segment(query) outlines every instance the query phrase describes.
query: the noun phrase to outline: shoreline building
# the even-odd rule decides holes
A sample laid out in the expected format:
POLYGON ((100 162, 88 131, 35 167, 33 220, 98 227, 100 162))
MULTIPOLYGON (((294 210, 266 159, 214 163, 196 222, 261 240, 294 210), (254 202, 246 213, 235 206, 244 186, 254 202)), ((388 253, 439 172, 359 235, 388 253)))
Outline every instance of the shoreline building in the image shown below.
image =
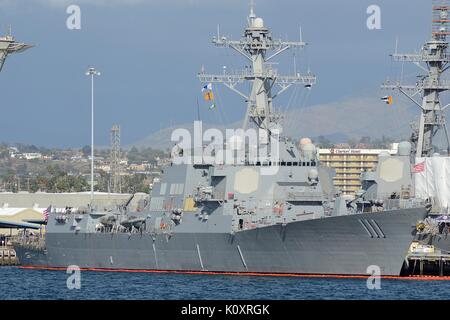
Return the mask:
POLYGON ((345 195, 354 196, 355 192, 361 189, 361 173, 367 171, 372 171, 376 166, 378 162, 378 155, 381 153, 388 153, 391 155, 397 155, 398 143, 392 144, 391 149, 363 149, 341 148, 330 148, 318 149, 320 162, 324 165, 334 168, 336 172, 336 175, 333 180, 334 186, 338 189, 345 195))

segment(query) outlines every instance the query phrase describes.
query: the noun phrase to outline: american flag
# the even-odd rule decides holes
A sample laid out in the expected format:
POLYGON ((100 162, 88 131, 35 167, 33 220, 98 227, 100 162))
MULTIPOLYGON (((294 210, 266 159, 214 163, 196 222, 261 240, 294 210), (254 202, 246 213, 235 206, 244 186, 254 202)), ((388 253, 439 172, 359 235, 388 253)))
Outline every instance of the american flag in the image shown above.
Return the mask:
POLYGON ((49 214, 51 211, 51 206, 52 208, 51 204, 48 208, 43 211, 43 215, 45 222, 48 222, 49 214))
POLYGON ((424 171, 425 169, 425 161, 422 162, 417 164, 413 166, 413 168, 412 172, 415 173, 419 173, 424 171))

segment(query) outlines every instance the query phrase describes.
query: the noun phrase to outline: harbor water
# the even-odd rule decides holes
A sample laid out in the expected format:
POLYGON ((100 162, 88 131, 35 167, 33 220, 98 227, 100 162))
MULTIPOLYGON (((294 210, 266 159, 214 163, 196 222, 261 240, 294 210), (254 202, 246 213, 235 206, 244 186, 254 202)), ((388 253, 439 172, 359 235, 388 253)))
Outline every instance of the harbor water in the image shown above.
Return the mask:
POLYGON ((1 279, 1 291, 0 300, 32 299, 71 300, 113 299, 136 300, 199 300, 203 299, 214 300, 308 300, 327 299, 350 300, 377 300, 382 299, 391 300, 430 299, 434 300, 445 299, 450 299, 450 281, 380 279, 380 289, 368 289, 366 279, 305 278, 295 277, 228 276, 222 275, 200 275, 157 273, 133 273, 81 271, 80 283, 81 289, 68 289, 67 282, 70 275, 63 271, 32 270, 15 267, 0 267, 1 279))

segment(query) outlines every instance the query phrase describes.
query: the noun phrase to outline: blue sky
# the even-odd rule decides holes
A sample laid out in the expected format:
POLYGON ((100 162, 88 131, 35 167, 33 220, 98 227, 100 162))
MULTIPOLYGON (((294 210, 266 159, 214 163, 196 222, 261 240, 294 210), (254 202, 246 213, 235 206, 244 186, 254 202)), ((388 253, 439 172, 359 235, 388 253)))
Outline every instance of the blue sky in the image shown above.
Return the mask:
MULTIPOLYGON (((196 99, 199 95, 201 86, 195 76, 203 64, 208 72, 221 72, 223 64, 231 69, 243 66, 245 61, 231 50, 214 48, 210 42, 218 23, 222 33, 237 39, 242 33, 249 7, 248 1, 165 0, 0 0, 0 26, 4 31, 10 23, 17 40, 33 43, 36 47, 24 53, 10 56, 0 76, 1 110, 0 141, 30 143, 41 146, 78 147, 90 143, 90 83, 84 73, 89 65, 93 65, 103 73, 96 81, 96 140, 99 145, 109 145, 109 129, 115 122, 122 126, 122 144, 130 144, 164 127, 194 120, 196 116, 196 99), (70 4, 80 4, 82 15, 82 30, 67 30, 66 25, 66 7, 70 4)), ((309 105, 330 103, 354 96, 379 95, 379 85, 388 75, 396 72, 388 55, 394 50, 395 38, 399 37, 399 48, 407 53, 416 50, 429 38, 431 11, 431 1, 415 0, 322 0, 306 1, 282 0, 276 1, 256 0, 256 14, 263 17, 266 25, 271 28, 273 36, 297 40, 302 25, 304 40, 311 44, 300 55, 301 61, 297 61, 303 70, 309 67, 318 77, 318 84, 311 93, 309 105), (382 29, 371 31, 366 28, 366 8, 372 4, 380 5, 382 29)), ((232 122, 243 118, 245 105, 239 97, 224 90, 219 90, 223 113, 220 121, 232 122)), ((288 53, 279 61, 285 63, 279 68, 287 73, 293 70, 292 63, 293 53, 288 53)), ((201 115, 205 121, 218 122, 218 116, 205 108, 201 115)))

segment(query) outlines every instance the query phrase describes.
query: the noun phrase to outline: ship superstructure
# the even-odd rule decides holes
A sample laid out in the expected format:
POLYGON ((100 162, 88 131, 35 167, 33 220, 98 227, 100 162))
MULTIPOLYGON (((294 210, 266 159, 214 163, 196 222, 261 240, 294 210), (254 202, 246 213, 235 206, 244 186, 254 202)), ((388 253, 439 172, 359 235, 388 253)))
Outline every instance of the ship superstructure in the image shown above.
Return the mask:
POLYGON ((0 71, 1 71, 8 55, 15 53, 19 53, 24 51, 34 46, 31 46, 33 45, 17 42, 16 42, 14 37, 12 35, 11 30, 11 26, 9 29, 9 34, 8 34, 4 36, 0 37, 0 71))
POLYGON ((402 144, 411 150, 410 154, 412 179, 409 194, 413 197, 425 199, 432 205, 434 213, 447 213, 450 206, 450 179, 448 172, 450 165, 450 143, 445 114, 450 104, 443 105, 441 100, 444 93, 450 90, 450 82, 447 78, 446 74, 450 64, 450 56, 448 50, 449 45, 447 37, 450 33, 449 26, 450 2, 446 0, 432 0, 432 18, 431 39, 424 44, 418 54, 402 54, 397 52, 391 55, 393 60, 403 62, 412 62, 425 73, 419 76, 415 85, 405 85, 400 82, 393 84, 388 81, 383 84, 382 88, 390 90, 397 90, 415 104, 420 110, 419 120, 413 124, 409 148, 406 141, 402 144), (443 134, 445 146, 440 148, 438 146, 437 136, 438 132, 443 134))
POLYGON ((413 124, 410 142, 403 142, 403 154, 410 154, 411 166, 411 180, 406 184, 401 185, 402 190, 411 198, 426 200, 430 209, 430 217, 418 223, 416 227, 419 231, 418 240, 427 244, 433 244, 438 249, 445 253, 450 251, 450 236, 448 238, 450 201, 450 143, 445 114, 450 104, 443 105, 442 100, 443 94, 450 90, 450 83, 446 74, 450 66, 450 60, 448 36, 450 35, 450 0, 432 0, 432 17, 431 38, 421 48, 420 53, 408 54, 403 54, 396 52, 392 55, 393 60, 403 62, 412 62, 425 73, 418 76, 418 80, 415 85, 405 85, 400 82, 394 84, 388 81, 381 88, 398 91, 419 107, 420 113, 419 120, 413 124), (443 135, 445 145, 442 149, 437 146, 437 135, 440 131, 443 135))
POLYGON ((247 111, 244 119, 243 126, 244 131, 250 124, 262 130, 269 138, 273 129, 279 129, 280 116, 273 111, 273 100, 293 85, 303 85, 309 88, 316 83, 316 77, 309 73, 306 75, 297 74, 286 76, 280 75, 270 62, 273 59, 282 53, 292 48, 303 48, 307 44, 302 41, 285 41, 278 39, 273 39, 269 30, 264 24, 263 18, 256 17, 252 6, 248 19, 248 25, 244 32, 243 37, 239 40, 232 40, 218 34, 213 39, 213 43, 218 47, 226 47, 231 48, 238 52, 250 63, 250 67, 238 73, 229 74, 227 73, 210 75, 203 72, 199 74, 199 79, 205 83, 222 83, 235 92, 244 98, 247 103, 247 111), (250 82, 252 87, 250 91, 250 95, 245 94, 237 89, 237 85, 245 82, 250 82), (273 89, 279 87, 278 92, 272 93, 273 89))
POLYGON ((411 142, 413 147, 412 154, 412 158, 430 157, 438 150, 434 150, 433 139, 439 130, 443 131, 445 135, 447 155, 450 155, 450 143, 445 116, 445 111, 450 105, 442 106, 440 99, 440 95, 450 89, 450 81, 445 78, 445 74, 449 67, 450 57, 448 50, 449 44, 447 38, 450 33, 449 25, 450 21, 449 12, 450 6, 448 0, 433 0, 432 14, 432 26, 431 39, 424 44, 419 53, 410 54, 412 53, 405 54, 396 52, 391 55, 394 61, 407 62, 411 62, 418 66, 425 74, 418 77, 418 81, 413 85, 405 85, 400 82, 394 83, 387 81, 383 86, 384 89, 398 90, 417 106, 418 106, 421 112, 418 123, 414 124, 411 138, 411 142), (417 99, 421 97, 421 101, 417 99))

